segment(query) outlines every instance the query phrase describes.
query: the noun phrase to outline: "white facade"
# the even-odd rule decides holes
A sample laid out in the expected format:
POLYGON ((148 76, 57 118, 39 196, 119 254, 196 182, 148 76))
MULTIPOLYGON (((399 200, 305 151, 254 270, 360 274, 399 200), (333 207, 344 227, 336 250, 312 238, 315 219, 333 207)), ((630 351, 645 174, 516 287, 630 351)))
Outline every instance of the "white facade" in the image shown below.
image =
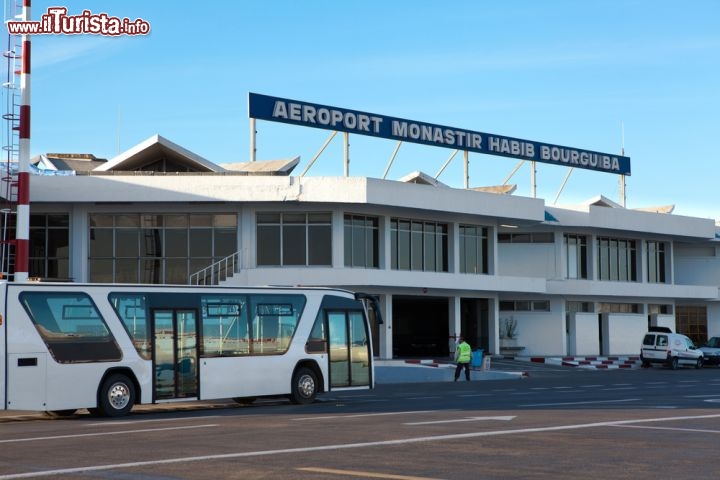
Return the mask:
MULTIPOLYGON (((394 331, 404 313, 423 311, 422 305, 444 311, 443 324, 430 341, 437 351, 447 353, 466 321, 477 332, 475 345, 494 353, 501 353, 502 320, 511 319, 517 323, 516 354, 535 356, 565 355, 638 354, 640 339, 650 323, 676 328, 676 312, 687 305, 705 309, 707 335, 720 335, 720 255, 713 220, 623 209, 601 198, 575 209, 549 207, 540 199, 370 178, 328 177, 254 176, 232 174, 167 141, 164 147, 180 159, 213 171, 184 174, 140 174, 118 171, 124 162, 154 156, 147 152, 159 142, 142 143, 101 168, 113 173, 69 176, 31 176, 31 213, 66 212, 70 219, 70 277, 77 282, 89 281, 89 215, 103 213, 219 212, 237 214, 237 246, 239 269, 225 282, 240 285, 279 285, 336 286, 380 295, 386 323, 379 328, 379 353, 382 359, 409 353, 397 350, 400 339, 394 331), (258 215, 266 212, 331 213, 331 264, 320 266, 258 266, 258 215), (395 218, 447 225, 447 272, 393 268, 391 225, 395 218), (345 263, 345 215, 362 215, 378 219, 377 268, 346 267, 345 263), (464 224, 487 228, 487 272, 461 273, 460 229, 464 224), (582 238, 584 270, 579 270, 569 252, 566 235, 582 238), (662 280, 649 279, 648 258, 661 258, 662 280), (624 280, 612 269, 618 264, 630 267, 634 280, 624 280), (618 256, 605 273, 600 266, 605 255, 618 256), (652 257, 648 250, 662 244, 662 256, 652 257), (626 246, 631 245, 634 262, 624 258, 626 246), (603 280, 603 275, 618 276, 622 279, 603 280), (534 234, 542 241, 526 241, 534 234)), ((402 328, 413 322, 405 319, 402 328)))

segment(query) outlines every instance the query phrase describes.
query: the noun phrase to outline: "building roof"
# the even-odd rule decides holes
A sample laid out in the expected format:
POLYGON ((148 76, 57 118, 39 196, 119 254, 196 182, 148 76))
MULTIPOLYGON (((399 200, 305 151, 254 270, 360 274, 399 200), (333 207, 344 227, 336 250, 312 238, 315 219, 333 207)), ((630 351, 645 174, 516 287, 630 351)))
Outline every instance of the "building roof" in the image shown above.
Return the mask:
POLYGON ((289 159, 270 160, 219 164, 227 171, 243 173, 249 175, 279 175, 288 176, 299 163, 301 157, 297 156, 289 159))
POLYGON ((39 170, 62 171, 67 171, 84 172, 91 171, 107 162, 107 159, 99 159, 91 154, 77 154, 55 153, 47 153, 35 157, 31 160, 31 164, 36 166, 39 170))
POLYGON ((399 179, 399 181, 407 183, 411 183, 427 185, 439 187, 447 187, 447 185, 441 182, 427 174, 420 171, 415 171, 406 175, 399 179))
POLYGON ((162 171, 216 172, 225 172, 224 168, 156 134, 113 158, 93 170, 97 172, 110 171, 123 171, 150 170, 158 168, 162 171), (172 170, 165 170, 158 162, 168 165, 172 170))

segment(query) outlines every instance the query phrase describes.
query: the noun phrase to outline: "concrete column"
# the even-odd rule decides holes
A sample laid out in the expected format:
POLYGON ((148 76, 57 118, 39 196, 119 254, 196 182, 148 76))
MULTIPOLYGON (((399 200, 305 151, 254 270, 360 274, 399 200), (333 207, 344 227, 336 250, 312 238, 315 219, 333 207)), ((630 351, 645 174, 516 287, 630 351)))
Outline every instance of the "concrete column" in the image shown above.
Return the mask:
POLYGON ((335 210, 332 214, 332 257, 331 259, 333 268, 344 268, 344 215, 342 210, 335 210))
POLYGON ((457 339, 461 334, 465 336, 465 332, 461 331, 461 300, 459 296, 449 297, 448 306, 448 315, 449 339, 448 337, 450 357, 454 359, 454 355, 457 339))
POLYGON ((497 355, 499 352, 499 302, 497 297, 488 298, 488 325, 489 329, 488 334, 488 347, 489 353, 497 355))
POLYGON ((84 283, 89 281, 89 266, 88 262, 89 250, 89 222, 87 209, 84 205, 76 204, 71 207, 70 218, 70 244, 69 259, 70 263, 69 268, 69 275, 76 283, 84 283))
POLYGON ((393 359, 392 330, 392 295, 388 294, 380 295, 380 301, 384 323, 379 328, 379 337, 378 354, 381 359, 393 359))

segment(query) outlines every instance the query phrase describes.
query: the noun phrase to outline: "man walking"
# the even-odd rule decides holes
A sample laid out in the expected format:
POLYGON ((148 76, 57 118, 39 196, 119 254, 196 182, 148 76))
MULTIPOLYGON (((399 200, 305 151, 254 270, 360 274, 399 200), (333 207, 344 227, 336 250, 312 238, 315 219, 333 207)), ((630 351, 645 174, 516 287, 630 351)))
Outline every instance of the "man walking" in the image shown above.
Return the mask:
POLYGON ((457 364, 454 377, 454 381, 457 381, 463 368, 465 369, 465 376, 467 381, 470 381, 470 365, 472 354, 471 348, 469 344, 465 342, 463 335, 459 336, 459 342, 455 351, 455 360, 457 364))

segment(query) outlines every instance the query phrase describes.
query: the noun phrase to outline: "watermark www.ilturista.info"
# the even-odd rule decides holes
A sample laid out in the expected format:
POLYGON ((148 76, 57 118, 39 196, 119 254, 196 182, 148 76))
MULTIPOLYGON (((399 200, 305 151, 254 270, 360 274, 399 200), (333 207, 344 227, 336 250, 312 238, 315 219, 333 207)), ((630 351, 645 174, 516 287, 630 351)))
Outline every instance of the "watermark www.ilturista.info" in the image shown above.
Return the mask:
POLYGON ((7 26, 9 33, 15 35, 64 34, 64 35, 89 34, 113 36, 128 35, 147 35, 150 31, 150 24, 140 18, 133 20, 110 16, 105 13, 94 14, 89 10, 84 10, 80 15, 67 15, 67 7, 49 7, 39 21, 8 21, 7 26))

